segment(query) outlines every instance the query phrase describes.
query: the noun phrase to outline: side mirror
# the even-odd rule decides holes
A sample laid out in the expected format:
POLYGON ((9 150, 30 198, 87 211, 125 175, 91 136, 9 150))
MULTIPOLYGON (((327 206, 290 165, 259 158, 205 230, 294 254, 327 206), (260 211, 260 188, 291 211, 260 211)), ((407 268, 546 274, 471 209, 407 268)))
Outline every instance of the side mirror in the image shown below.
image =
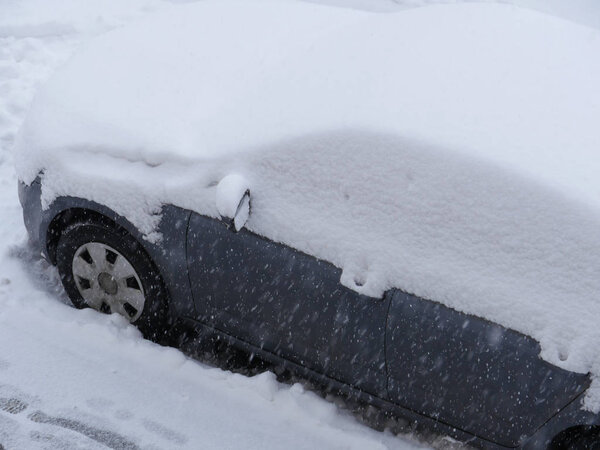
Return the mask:
POLYGON ((236 212, 233 218, 233 225, 236 232, 244 227, 249 217, 250 213, 250 192, 248 189, 244 194, 238 205, 236 212))
POLYGON ((216 204, 219 214, 223 217, 232 219, 232 225, 236 232, 244 227, 250 215, 250 190, 247 181, 243 176, 236 174, 230 174, 223 178, 218 184, 216 188, 216 204))

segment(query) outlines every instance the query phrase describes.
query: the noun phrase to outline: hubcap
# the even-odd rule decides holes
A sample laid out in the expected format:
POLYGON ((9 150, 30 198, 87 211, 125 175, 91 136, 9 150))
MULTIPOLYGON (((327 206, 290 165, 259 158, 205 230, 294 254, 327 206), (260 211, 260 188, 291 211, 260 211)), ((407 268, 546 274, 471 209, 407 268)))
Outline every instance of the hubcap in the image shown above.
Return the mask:
POLYGON ((143 311, 145 300, 143 289, 139 277, 130 262, 116 250, 105 244, 97 242, 90 242, 79 247, 75 253, 72 265, 73 274, 77 288, 87 305, 96 310, 108 313, 117 313, 122 315, 131 322, 137 320, 143 311))
POLYGON ((113 276, 106 272, 101 272, 98 277, 98 282, 101 288, 105 293, 109 295, 113 295, 117 294, 118 290, 118 284, 113 276))

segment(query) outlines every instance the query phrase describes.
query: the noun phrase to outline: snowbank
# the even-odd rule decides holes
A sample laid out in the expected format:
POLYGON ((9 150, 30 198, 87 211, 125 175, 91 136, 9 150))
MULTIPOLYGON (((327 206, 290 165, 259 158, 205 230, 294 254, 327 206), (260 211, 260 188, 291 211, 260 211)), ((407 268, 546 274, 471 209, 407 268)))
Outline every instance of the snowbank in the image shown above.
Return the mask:
MULTIPOLYGON (((600 313, 600 203, 600 126, 600 31, 537 13, 496 4, 452 4, 381 14, 298 3, 207 1, 104 35, 71 60, 36 97, 17 143, 17 167, 21 178, 28 183, 44 168, 44 204, 63 194, 83 196, 105 204, 128 217, 152 239, 162 203, 172 203, 216 218, 215 188, 223 177, 235 172, 247 180, 252 196, 252 212, 247 228, 327 260, 343 269, 342 283, 368 295, 378 296, 391 287, 399 287, 527 333, 541 342, 543 358, 574 371, 600 373, 600 329, 595 325, 600 313)), ((600 391, 595 384, 588 397, 588 407, 600 410, 600 391)))

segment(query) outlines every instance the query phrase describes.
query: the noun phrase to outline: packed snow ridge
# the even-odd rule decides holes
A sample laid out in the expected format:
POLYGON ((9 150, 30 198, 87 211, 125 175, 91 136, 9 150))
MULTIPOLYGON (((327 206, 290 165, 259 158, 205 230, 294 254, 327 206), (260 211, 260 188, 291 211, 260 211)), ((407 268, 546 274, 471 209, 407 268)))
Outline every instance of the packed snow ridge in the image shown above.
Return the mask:
MULTIPOLYGON (((152 240, 162 204, 170 203, 218 218, 215 189, 221 179, 233 173, 245 178, 252 196, 252 211, 246 226, 257 233, 329 261, 343 269, 342 283, 375 298, 394 286, 513 328, 540 340, 544 359, 572 371, 600 373, 600 330, 596 323, 600 313, 600 166, 600 57, 600 31, 513 6, 490 4, 439 5, 385 14, 300 3, 205 1, 103 35, 67 63, 37 95, 18 140, 16 158, 19 177, 30 184, 43 169, 45 206, 61 195, 79 195, 107 205, 126 216, 152 240)), ((600 389, 595 382, 587 398, 587 407, 600 410, 600 389)))

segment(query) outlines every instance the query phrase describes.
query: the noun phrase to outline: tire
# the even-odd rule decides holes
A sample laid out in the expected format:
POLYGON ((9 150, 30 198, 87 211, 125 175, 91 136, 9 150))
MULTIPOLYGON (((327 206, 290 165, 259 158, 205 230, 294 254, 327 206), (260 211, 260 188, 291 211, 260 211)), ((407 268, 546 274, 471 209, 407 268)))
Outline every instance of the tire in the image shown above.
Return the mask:
POLYGON ((146 252, 136 239, 124 230, 99 223, 77 223, 69 226, 61 233, 56 250, 58 272, 65 290, 75 307, 80 309, 89 307, 105 313, 119 313, 136 326, 147 339, 158 340, 165 334, 167 314, 167 294, 161 276, 146 252))
POLYGON ((561 433, 558 437, 557 436, 548 448, 550 450, 600 450, 600 428, 596 426, 584 426, 561 433))

